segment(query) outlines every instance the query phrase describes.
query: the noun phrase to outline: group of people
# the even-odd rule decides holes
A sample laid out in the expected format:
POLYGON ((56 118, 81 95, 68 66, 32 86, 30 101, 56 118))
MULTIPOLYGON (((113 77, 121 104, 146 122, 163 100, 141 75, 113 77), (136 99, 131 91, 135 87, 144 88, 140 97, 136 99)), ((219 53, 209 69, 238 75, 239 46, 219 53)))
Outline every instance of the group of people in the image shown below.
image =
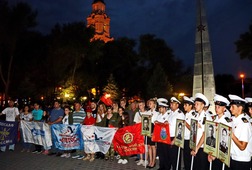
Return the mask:
MULTIPOLYGON (((9 101, 9 107, 5 108, 1 113, 6 115, 6 121, 15 121, 19 120, 32 121, 44 121, 50 125, 55 124, 78 124, 120 128, 138 123, 142 123, 142 115, 149 115, 151 122, 151 128, 148 126, 147 121, 143 121, 144 130, 153 130, 156 124, 165 125, 169 125, 169 132, 171 143, 169 144, 157 142, 153 142, 151 137, 147 137, 145 142, 148 146, 147 153, 138 155, 137 165, 142 165, 153 169, 156 165, 156 157, 159 156, 159 170, 167 170, 180 168, 181 160, 177 166, 178 151, 179 147, 174 144, 176 137, 180 139, 184 139, 183 157, 184 163, 184 168, 187 170, 191 169, 192 157, 194 157, 193 170, 204 170, 209 169, 209 164, 211 161, 213 170, 222 169, 222 162, 213 156, 203 152, 205 136, 205 124, 206 120, 222 123, 232 128, 231 141, 231 146, 224 145, 224 143, 220 145, 220 150, 226 150, 230 147, 230 155, 231 159, 230 168, 232 170, 240 169, 249 170, 251 166, 252 143, 250 139, 252 136, 250 123, 252 114, 252 98, 244 98, 234 95, 229 95, 229 101, 226 97, 216 94, 214 98, 215 109, 216 115, 209 111, 209 100, 202 93, 198 93, 193 97, 183 97, 183 101, 179 101, 176 97, 171 97, 169 101, 164 98, 157 98, 150 99, 146 102, 143 100, 131 102, 128 107, 126 99, 121 99, 119 103, 115 102, 110 106, 106 106, 102 103, 98 103, 91 101, 87 107, 83 108, 80 102, 75 102, 73 112, 68 105, 62 107, 58 101, 54 101, 54 105, 51 110, 43 111, 38 103, 34 103, 33 108, 26 106, 21 110, 15 107, 13 101, 9 101), (195 136, 196 145, 195 149, 190 149, 191 123, 192 118, 197 120, 197 132, 195 136), (185 130, 176 134, 176 123, 178 119, 184 120, 185 130)), ((56 155, 62 157, 80 159, 91 162, 97 159, 102 158, 107 161, 109 160, 113 161, 115 157, 115 152, 112 144, 109 150, 105 155, 101 153, 85 153, 85 150, 67 151, 60 151, 55 146, 44 148, 39 145, 35 145, 32 153, 41 153, 47 155, 56 155)), ((212 137, 214 127, 208 127, 210 135, 205 142, 210 146, 215 147, 215 141, 212 137)), ((123 164, 128 163, 128 156, 121 156, 117 162, 123 164)), ((31 150, 31 144, 23 142, 23 148, 22 152, 31 150)), ((9 150, 14 150, 14 145, 9 145, 9 150)), ((1 152, 5 151, 7 147, 1 147, 1 152)), ((223 129, 222 133, 227 135, 227 130, 223 129)), ((181 122, 178 126, 182 127, 181 122)))

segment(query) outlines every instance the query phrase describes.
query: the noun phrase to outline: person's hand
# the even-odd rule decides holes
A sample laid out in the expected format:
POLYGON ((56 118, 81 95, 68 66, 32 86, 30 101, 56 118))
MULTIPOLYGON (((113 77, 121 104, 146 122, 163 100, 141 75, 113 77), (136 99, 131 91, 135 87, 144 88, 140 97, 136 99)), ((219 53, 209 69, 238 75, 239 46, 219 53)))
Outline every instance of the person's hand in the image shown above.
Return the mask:
POLYGON ((197 152, 197 148, 195 151, 193 150, 192 149, 191 154, 192 156, 196 156, 197 152))
POLYGON ((53 124, 53 122, 49 122, 46 124, 51 125, 53 124))

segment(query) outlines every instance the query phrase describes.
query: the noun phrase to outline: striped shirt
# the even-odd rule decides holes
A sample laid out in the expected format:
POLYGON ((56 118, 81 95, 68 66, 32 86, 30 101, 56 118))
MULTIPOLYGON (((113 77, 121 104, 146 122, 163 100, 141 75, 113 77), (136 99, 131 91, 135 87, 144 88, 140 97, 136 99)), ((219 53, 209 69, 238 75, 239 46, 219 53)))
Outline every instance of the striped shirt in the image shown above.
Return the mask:
POLYGON ((85 119, 86 115, 85 111, 83 110, 79 110, 81 111, 74 111, 73 114, 73 124, 82 124, 84 119, 85 119))

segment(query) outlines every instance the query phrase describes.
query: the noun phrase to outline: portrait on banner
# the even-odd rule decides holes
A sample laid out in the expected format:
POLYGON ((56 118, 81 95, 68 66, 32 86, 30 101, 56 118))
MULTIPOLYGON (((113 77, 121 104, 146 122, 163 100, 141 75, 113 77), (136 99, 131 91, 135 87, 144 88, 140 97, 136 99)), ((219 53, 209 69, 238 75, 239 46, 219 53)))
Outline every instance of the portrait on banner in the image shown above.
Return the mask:
POLYGON ((151 138, 151 127, 152 129, 151 124, 151 116, 149 115, 142 115, 141 123, 142 122, 141 134, 145 136, 150 136, 151 138))
POLYGON ((218 147, 218 123, 211 121, 206 120, 205 127, 205 134, 204 145, 204 149, 202 150, 208 154, 216 157, 217 155, 218 149, 217 145, 218 147))
POLYGON ((175 138, 175 142, 174 144, 179 147, 184 148, 184 135, 185 125, 184 120, 178 119, 177 119, 176 123, 176 127, 175 134, 176 134, 175 138))
POLYGON ((221 123, 220 125, 219 123, 219 132, 218 137, 219 135, 219 139, 218 143, 219 145, 218 149, 219 149, 218 155, 218 159, 219 159, 229 167, 230 165, 230 150, 231 142, 232 128, 226 125, 221 123))
POLYGON ((190 130, 191 134, 190 132, 190 141, 189 145, 190 149, 195 150, 196 150, 197 133, 197 131, 198 125, 197 127, 198 121, 194 119, 191 119, 190 130))

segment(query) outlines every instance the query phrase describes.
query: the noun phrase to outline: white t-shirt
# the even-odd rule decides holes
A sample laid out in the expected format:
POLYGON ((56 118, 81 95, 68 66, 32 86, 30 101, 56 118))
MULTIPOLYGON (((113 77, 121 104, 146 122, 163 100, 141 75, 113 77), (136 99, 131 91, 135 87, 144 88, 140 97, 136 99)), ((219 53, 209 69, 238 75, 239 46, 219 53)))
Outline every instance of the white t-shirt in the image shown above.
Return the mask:
POLYGON ((23 111, 21 114, 20 112, 20 119, 22 120, 29 121, 33 118, 32 113, 25 114, 23 111))
POLYGON ((63 119, 62 120, 62 124, 70 125, 69 124, 69 115, 65 115, 63 119))
POLYGON ((10 121, 14 122, 17 115, 18 116, 20 114, 18 108, 14 107, 8 107, 6 108, 1 112, 6 115, 6 121, 10 121))
POLYGON ((151 115, 151 113, 146 112, 148 111, 141 112, 139 111, 135 113, 134 120, 132 120, 136 123, 141 123, 142 119, 141 121, 142 118, 142 115, 151 115))

